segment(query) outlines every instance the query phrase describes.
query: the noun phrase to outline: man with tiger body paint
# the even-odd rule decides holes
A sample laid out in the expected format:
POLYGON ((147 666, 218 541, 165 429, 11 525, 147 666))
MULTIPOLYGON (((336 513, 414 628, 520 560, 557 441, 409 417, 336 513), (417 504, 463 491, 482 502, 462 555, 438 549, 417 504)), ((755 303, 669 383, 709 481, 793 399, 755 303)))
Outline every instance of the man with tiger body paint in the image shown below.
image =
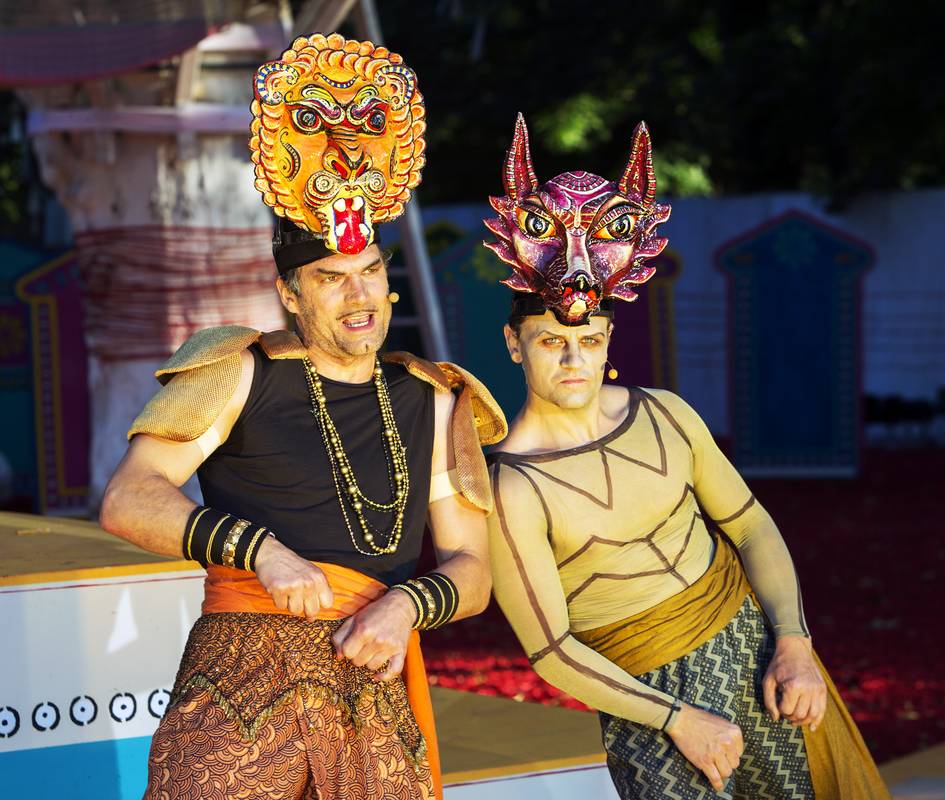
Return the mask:
POLYGON ((718 797, 864 800, 889 797, 859 733, 813 651, 792 560, 777 527, 715 443, 702 420, 681 398, 668 391, 603 384, 614 299, 630 301, 655 269, 646 263, 667 244, 655 228, 669 217, 669 206, 657 203, 649 133, 642 122, 635 132, 628 164, 617 183, 579 170, 539 183, 532 166, 524 121, 520 116, 504 169, 505 196, 490 199, 499 216, 485 222, 498 239, 488 245, 513 271, 505 283, 515 291, 505 336, 511 359, 523 367, 528 396, 506 439, 489 454, 495 508, 489 520, 494 592, 537 672, 552 684, 599 711, 610 773, 622 799, 689 800, 718 797))

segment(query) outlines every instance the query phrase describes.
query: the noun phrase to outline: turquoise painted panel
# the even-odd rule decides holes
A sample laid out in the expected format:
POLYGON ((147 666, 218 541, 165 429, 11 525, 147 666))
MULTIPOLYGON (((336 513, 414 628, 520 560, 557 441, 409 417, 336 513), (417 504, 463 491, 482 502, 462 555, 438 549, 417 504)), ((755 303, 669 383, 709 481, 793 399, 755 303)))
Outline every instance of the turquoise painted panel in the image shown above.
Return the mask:
POLYGON ((140 800, 144 792, 147 778, 147 761, 151 737, 132 738, 8 752, 0 752, 0 797, 11 800, 119 800, 140 800))
POLYGON ((870 267, 873 258, 869 247, 799 212, 787 212, 719 249, 718 264, 729 279, 730 301, 728 310, 731 355, 730 398, 733 408, 733 452, 736 463, 741 469, 775 474, 781 471, 797 474, 854 474, 859 462, 861 333, 860 328, 861 275, 870 267))

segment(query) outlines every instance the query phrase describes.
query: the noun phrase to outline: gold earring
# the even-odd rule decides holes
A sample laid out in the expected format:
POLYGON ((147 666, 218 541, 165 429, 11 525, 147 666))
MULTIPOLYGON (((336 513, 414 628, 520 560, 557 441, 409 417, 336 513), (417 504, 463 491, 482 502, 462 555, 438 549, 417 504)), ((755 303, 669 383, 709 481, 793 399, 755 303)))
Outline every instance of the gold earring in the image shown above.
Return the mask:
POLYGON ((609 363, 610 368, 607 372, 607 377, 611 380, 616 380, 618 376, 618 372, 609 361, 606 361, 604 367, 606 367, 609 363))
POLYGON ((388 295, 388 299, 391 304, 395 304, 400 300, 400 295, 395 291, 391 291, 388 295))

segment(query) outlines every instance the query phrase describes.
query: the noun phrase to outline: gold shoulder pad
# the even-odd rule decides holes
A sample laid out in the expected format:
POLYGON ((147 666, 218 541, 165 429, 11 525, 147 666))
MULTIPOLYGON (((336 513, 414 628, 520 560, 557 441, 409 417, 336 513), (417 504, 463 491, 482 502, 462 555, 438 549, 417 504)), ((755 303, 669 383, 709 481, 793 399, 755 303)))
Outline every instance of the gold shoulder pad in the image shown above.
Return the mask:
POLYGON ((491 445, 503 440, 508 432, 508 425, 503 411, 486 386, 470 372, 451 362, 437 362, 436 366, 447 376, 452 390, 462 386, 469 391, 471 408, 480 445, 491 445))
POLYGON ((259 339, 262 334, 257 330, 242 326, 220 326, 206 329, 196 332, 186 341, 179 348, 155 374, 160 383, 167 384, 175 374, 213 363, 239 353, 259 339))
POLYGON ((499 442, 507 436, 508 428, 503 411, 484 384, 468 371, 451 362, 431 362, 404 351, 389 352, 382 357, 384 361, 401 364, 414 376, 432 385, 439 391, 451 391, 460 396, 464 387, 469 389, 469 402, 472 412, 478 440, 482 446, 499 442))
POLYGON ((260 331, 240 326, 224 326, 199 331, 184 343, 178 350, 155 374, 163 386, 136 418, 128 432, 128 439, 139 433, 146 433, 163 439, 182 442, 195 440, 205 432, 219 415, 237 387, 241 373, 241 352, 260 338, 260 331))
POLYGON ((414 376, 431 384, 439 391, 453 391, 456 399, 449 425, 449 429, 456 465, 456 479, 462 494, 471 503, 487 513, 491 512, 493 503, 489 476, 481 446, 498 442, 507 435, 507 423, 501 408, 484 385, 469 372, 450 362, 430 362, 403 351, 386 354, 385 360, 402 364, 414 376))

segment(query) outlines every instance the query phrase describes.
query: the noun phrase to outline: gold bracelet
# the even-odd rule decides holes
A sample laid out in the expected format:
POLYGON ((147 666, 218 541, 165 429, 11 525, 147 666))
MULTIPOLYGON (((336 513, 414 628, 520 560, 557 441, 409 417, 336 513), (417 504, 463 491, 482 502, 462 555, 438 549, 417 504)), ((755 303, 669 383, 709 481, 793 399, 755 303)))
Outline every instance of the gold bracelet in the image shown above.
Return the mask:
POLYGON ((189 560, 194 560, 191 548, 193 535, 198 521, 209 509, 209 507, 204 507, 199 512, 194 519, 191 525, 187 536, 186 545, 186 551, 182 554, 189 560))
POLYGON ((399 589, 408 595, 415 610, 417 617, 411 629, 418 629, 424 618, 424 602, 415 589, 405 583, 400 584, 396 584, 390 587, 392 589, 399 589))
POLYGON ((241 537, 251 523, 247 520, 243 519, 239 519, 232 527, 228 533, 224 542, 222 553, 223 566, 233 568, 236 566, 235 561, 236 548, 241 537))
POLYGON ((244 555, 244 570, 251 571, 250 559, 250 555, 253 551, 256 544, 259 539, 267 530, 267 528, 263 526, 258 529, 253 536, 247 549, 244 555))
MULTIPOLYGON (((447 606, 447 599, 446 595, 438 581, 429 576, 424 576, 429 583, 435 586, 442 599, 442 604, 440 607, 440 612, 436 619, 432 623, 431 628, 438 628, 445 620, 448 609, 447 606)), ((422 578, 420 582, 424 582, 422 578)))
POLYGON ((433 614, 436 609, 436 604, 435 599, 430 590, 420 581, 415 579, 411 579, 406 582, 421 592, 428 604, 427 613, 421 627, 428 628, 432 625, 433 614))
POLYGON ((450 621, 455 615, 458 609, 458 595, 455 585, 449 577, 440 572, 433 572, 418 579, 428 585, 433 584, 443 599, 443 605, 442 612, 433 623, 432 628, 438 628, 450 621))
MULTIPOLYGON (((458 597, 456 587, 452 580, 447 577, 449 576, 442 576, 446 580, 444 581, 449 588, 451 598, 452 606, 450 614, 448 616, 447 620, 452 619, 458 610, 458 597)), ((440 573, 436 573, 435 574, 440 575, 440 573)))
POLYGON ((223 523, 225 520, 233 518, 227 514, 218 521, 211 534, 208 540, 206 550, 206 560, 207 564, 213 563, 211 560, 211 549, 214 539, 223 523))

